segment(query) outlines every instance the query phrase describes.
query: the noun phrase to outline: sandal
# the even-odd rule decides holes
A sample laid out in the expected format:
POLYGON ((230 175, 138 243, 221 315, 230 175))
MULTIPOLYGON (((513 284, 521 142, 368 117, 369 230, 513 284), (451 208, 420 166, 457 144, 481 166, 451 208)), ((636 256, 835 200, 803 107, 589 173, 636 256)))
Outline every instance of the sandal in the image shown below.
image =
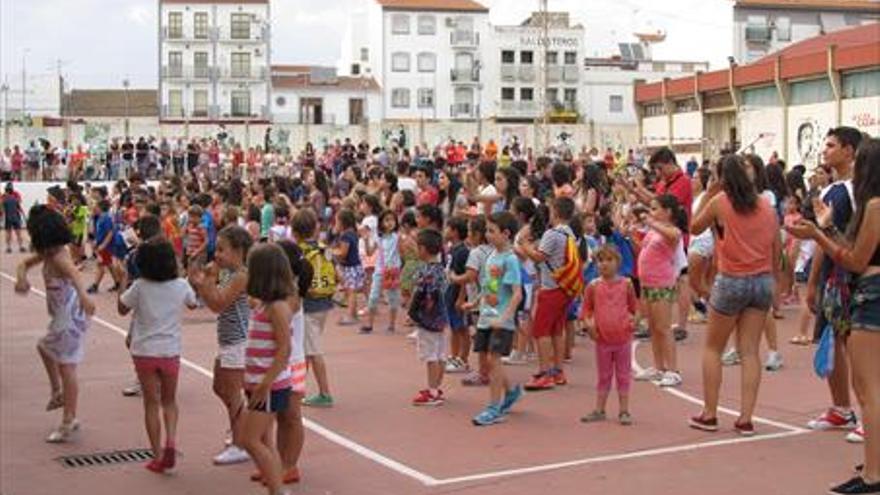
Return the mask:
POLYGON ((595 410, 590 413, 580 418, 580 421, 584 423, 589 423, 603 421, 606 419, 606 412, 602 411, 595 410))
POLYGON ((46 411, 51 411, 60 408, 64 406, 64 400, 63 396, 61 392, 53 392, 49 401, 46 406, 46 411))
POLYGON ((628 426, 632 425, 633 421, 632 416, 627 412, 622 412, 619 414, 618 421, 619 419, 619 424, 624 426, 628 426))
POLYGON ((48 443, 64 443, 68 441, 73 433, 78 430, 80 426, 77 420, 74 420, 67 424, 63 424, 55 429, 47 436, 46 441, 48 443))

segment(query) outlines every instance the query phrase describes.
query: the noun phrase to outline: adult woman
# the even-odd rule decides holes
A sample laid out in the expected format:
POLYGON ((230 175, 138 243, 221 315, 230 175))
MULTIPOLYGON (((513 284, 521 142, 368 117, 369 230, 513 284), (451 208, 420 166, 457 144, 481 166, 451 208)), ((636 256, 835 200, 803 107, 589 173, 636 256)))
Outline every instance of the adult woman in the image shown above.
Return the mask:
POLYGON ((439 206, 446 218, 450 218, 460 212, 466 212, 468 205, 466 198, 460 194, 461 185, 457 178, 448 170, 441 170, 438 174, 438 182, 439 206))
POLYGON ((691 233, 697 236, 711 226, 715 229, 717 238, 715 252, 718 262, 718 273, 711 292, 707 334, 703 355, 703 387, 705 404, 701 414, 690 419, 690 426, 707 431, 718 431, 717 411, 722 374, 721 355, 731 333, 736 329, 737 345, 741 358, 742 391, 740 415, 733 427, 743 436, 754 435, 752 416, 756 403, 761 374, 759 351, 760 339, 773 294, 774 276, 780 269, 781 249, 775 212, 767 200, 759 196, 746 171, 749 166, 741 156, 731 155, 722 158, 718 175, 722 176, 720 183, 713 177, 691 225, 691 233))
POLYGON ((588 213, 596 213, 603 202, 603 198, 607 197, 609 192, 604 170, 598 165, 591 163, 583 165, 582 178, 578 183, 575 198, 576 204, 579 210, 588 213))
MULTIPOLYGON (((855 494, 880 493, 880 360, 875 359, 880 352, 880 231, 876 227, 880 222, 880 139, 866 139, 860 147, 856 156, 853 181, 855 211, 844 238, 836 239, 833 227, 821 230, 812 222, 802 221, 787 230, 797 237, 814 239, 825 254, 848 271, 859 274, 851 300, 850 311, 852 322, 846 346, 852 367, 853 385, 863 413, 865 464, 858 469, 860 473, 852 479, 832 489, 829 493, 840 494, 855 494)), ((819 226, 832 225, 830 208, 817 200, 815 207, 819 226)))

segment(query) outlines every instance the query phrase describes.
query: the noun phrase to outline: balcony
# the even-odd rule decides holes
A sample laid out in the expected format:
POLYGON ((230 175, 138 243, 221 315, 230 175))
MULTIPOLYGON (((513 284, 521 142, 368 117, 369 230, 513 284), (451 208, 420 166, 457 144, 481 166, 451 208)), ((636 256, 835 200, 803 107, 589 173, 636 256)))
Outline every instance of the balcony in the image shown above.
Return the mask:
POLYGON ((561 81, 562 75, 562 67, 556 65, 552 65, 547 67, 547 81, 551 83, 557 83, 561 81))
POLYGON ((256 43, 267 43, 270 37, 270 28, 268 25, 255 28, 251 27, 246 33, 236 33, 237 37, 233 37, 232 28, 228 25, 223 25, 216 28, 218 32, 217 36, 220 42, 237 44, 256 43))
POLYGON ((162 41, 171 42, 189 43, 210 42, 218 41, 219 31, 214 27, 208 28, 207 32, 197 33, 194 30, 188 31, 184 29, 177 30, 173 30, 166 26, 162 28, 161 35, 162 41))
POLYGON ((515 118, 535 118, 540 114, 539 105, 536 101, 524 101, 502 100, 500 104, 499 111, 497 117, 502 118, 514 119, 515 118))
POLYGON ((216 77, 216 68, 207 66, 186 66, 164 65, 162 68, 162 77, 165 79, 178 79, 184 81, 208 81, 216 77))
POLYGON ((535 79, 535 70, 532 64, 527 65, 523 65, 519 67, 519 79, 524 82, 533 82, 535 79))
POLYGON ((561 102, 557 101, 552 104, 548 114, 548 120, 552 123, 568 123, 570 124, 577 123, 579 118, 579 114, 577 102, 573 101, 567 101, 561 102))
POLYGON ((243 108, 233 109, 228 113, 223 113, 221 118, 246 119, 252 119, 267 120, 271 117, 267 106, 264 105, 257 108, 243 108))
POLYGON ((475 106, 471 103, 456 103, 450 106, 450 114, 451 118, 456 119, 470 119, 475 118, 475 106))
POLYGON ((474 68, 468 69, 451 69, 450 72, 451 81, 454 83, 463 84, 471 84, 478 83, 480 73, 478 69, 474 68))
POLYGON ((172 107, 166 104, 161 106, 161 117, 168 119, 194 119, 192 120, 215 118, 219 115, 219 106, 209 106, 205 108, 198 109, 194 109, 188 113, 183 107, 172 107))
POLYGON ((570 66, 565 66, 563 69, 563 81, 567 83, 577 83, 579 80, 579 67, 575 65, 570 66))
POLYGON ((501 76, 502 80, 507 81, 512 81, 516 79, 516 66, 513 64, 501 64, 501 76))
POLYGON ((219 72, 220 79, 231 80, 245 82, 265 82, 268 78, 269 72, 268 68, 264 66, 252 67, 236 68, 224 67, 219 72))
POLYGON ((768 43, 771 39, 771 28, 767 25, 747 25, 745 29, 745 37, 747 42, 752 43, 768 43))
POLYGON ((461 31, 455 30, 450 33, 450 43, 453 48, 471 49, 475 49, 479 46, 480 38, 478 32, 470 31, 461 31))

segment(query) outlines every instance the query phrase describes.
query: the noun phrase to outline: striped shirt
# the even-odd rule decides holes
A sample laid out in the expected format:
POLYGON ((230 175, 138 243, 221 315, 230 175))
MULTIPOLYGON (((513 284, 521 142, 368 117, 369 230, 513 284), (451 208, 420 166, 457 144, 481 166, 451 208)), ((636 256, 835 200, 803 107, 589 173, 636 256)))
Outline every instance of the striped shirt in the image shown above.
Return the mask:
POLYGON ((196 226, 188 226, 186 230, 186 250, 188 256, 192 256, 205 245, 207 236, 205 228, 200 225, 196 226))
MULTIPOLYGON (((245 375, 244 380, 246 389, 253 389, 261 383, 273 363, 277 349, 271 322, 264 311, 254 311, 251 316, 246 350, 245 369, 245 375)), ((290 366, 285 366, 278 375, 274 378, 271 389, 276 390, 291 388, 291 381, 290 366)))
MULTIPOLYGON (((248 321, 250 317, 250 310, 248 303, 246 294, 243 292, 235 299, 236 300, 217 315, 217 330, 218 342, 220 346, 226 346, 239 344, 247 339, 248 321)), ((238 273, 237 271, 221 270, 219 277, 220 287, 225 288, 229 285, 238 273)))

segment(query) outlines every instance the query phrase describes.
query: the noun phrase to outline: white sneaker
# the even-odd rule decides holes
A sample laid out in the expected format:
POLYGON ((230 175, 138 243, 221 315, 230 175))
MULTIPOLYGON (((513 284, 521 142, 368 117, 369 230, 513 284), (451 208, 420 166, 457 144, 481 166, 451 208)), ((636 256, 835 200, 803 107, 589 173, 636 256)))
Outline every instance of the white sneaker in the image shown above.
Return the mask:
POLYGON ((858 428, 858 419, 853 411, 840 412, 837 408, 832 407, 827 410, 816 418, 806 423, 809 429, 822 431, 835 429, 852 430, 858 428))
POLYGON ((414 341, 417 340, 418 336, 418 330, 415 330, 413 331, 407 335, 407 339, 414 341))
POLYGON ((505 356, 500 359, 504 365, 515 365, 515 366, 528 364, 527 357, 515 350, 512 350, 509 356, 505 356))
POLYGON ((49 434, 45 440, 48 443, 64 443, 68 441, 74 432, 78 430, 80 426, 79 422, 75 418, 70 424, 63 424, 56 428, 49 434))
POLYGON ((735 348, 730 348, 721 356, 721 361, 724 366, 732 366, 740 364, 740 358, 738 353, 735 348))
POLYGON ((213 458, 214 465, 227 465, 240 463, 249 461, 250 457, 248 453, 234 445, 229 445, 220 453, 213 458))
POLYGON ((767 360, 764 365, 765 370, 770 371, 776 371, 780 370, 783 366, 783 361, 782 357, 780 353, 775 351, 770 351, 768 354, 767 360))
POLYGON ((122 395, 128 397, 138 396, 141 395, 141 385, 139 381, 137 381, 122 389, 122 395))
POLYGON ((846 441, 850 443, 854 443, 859 444, 864 443, 865 439, 864 438, 864 427, 860 424, 858 427, 846 435, 846 441))
POLYGON ((679 387, 682 383, 682 379, 681 375, 677 372, 673 371, 666 371, 661 378, 657 384, 661 387, 679 387))
POLYGON ((637 381, 652 381, 661 377, 662 373, 657 370, 653 367, 648 367, 635 374, 634 379, 637 381))
POLYGON ((446 363, 445 372, 450 374, 457 373, 462 373, 467 372, 468 368, 467 364, 457 357, 452 357, 448 358, 446 363))

